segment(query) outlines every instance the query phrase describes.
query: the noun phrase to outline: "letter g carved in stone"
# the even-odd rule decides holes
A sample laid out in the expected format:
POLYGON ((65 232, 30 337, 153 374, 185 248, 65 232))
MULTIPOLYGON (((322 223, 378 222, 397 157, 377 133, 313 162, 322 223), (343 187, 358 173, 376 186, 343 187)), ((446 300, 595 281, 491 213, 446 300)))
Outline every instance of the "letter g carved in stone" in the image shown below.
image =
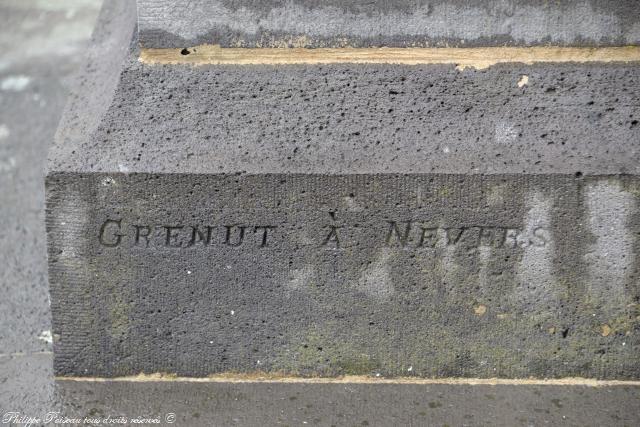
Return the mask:
POLYGON ((102 245, 108 247, 116 247, 120 244, 123 234, 120 233, 122 220, 117 220, 107 219, 103 224, 100 229, 99 240, 102 245), (114 232, 109 233, 110 230, 113 230, 114 232))

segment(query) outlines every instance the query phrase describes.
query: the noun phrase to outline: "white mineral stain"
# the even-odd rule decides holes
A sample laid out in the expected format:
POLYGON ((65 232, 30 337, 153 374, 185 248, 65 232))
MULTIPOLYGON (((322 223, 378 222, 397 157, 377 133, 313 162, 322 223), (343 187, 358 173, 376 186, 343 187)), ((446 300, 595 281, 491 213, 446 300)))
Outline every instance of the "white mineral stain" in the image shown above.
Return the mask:
POLYGON ((499 144, 506 144, 514 142, 518 136, 518 131, 516 127, 512 124, 505 122, 498 121, 495 125, 494 133, 495 135, 495 141, 499 144))
POLYGON ((520 79, 517 83, 517 85, 520 89, 521 88, 529 83, 529 77, 525 75, 522 75, 520 79))
POLYGON ((286 283, 286 288, 288 292, 293 291, 300 290, 306 288, 313 279, 315 275, 313 265, 306 265, 299 269, 294 269, 289 272, 289 279, 286 283))
POLYGON ((487 306, 483 304, 480 304, 473 307, 473 310, 476 316, 482 317, 485 314, 487 310, 487 306))
POLYGON ((486 290, 490 289, 491 285, 491 281, 489 277, 489 265, 492 255, 492 246, 481 245, 478 249, 479 272, 478 277, 479 283, 482 290, 486 290))
POLYGON ((68 277, 73 278, 74 281, 82 281, 87 273, 87 260, 86 256, 82 254, 82 245, 78 243, 82 241, 82 235, 86 234, 86 230, 90 229, 89 222, 92 217, 89 213, 92 208, 86 198, 79 190, 71 189, 60 193, 61 196, 56 208, 53 212, 54 218, 52 218, 55 228, 59 233, 57 245, 60 250, 58 264, 68 277))
POLYGON ((634 263, 633 234, 627 227, 628 219, 634 209, 634 200, 632 195, 624 190, 619 182, 604 180, 588 185, 585 190, 585 204, 587 208, 589 230, 597 240, 590 247, 584 258, 589 272, 589 279, 588 289, 592 302, 610 316, 626 307, 625 287, 631 267, 634 263))
POLYGON ((115 180, 111 177, 107 177, 102 180, 102 185, 105 186, 110 186, 115 184, 115 180))
POLYGON ((456 250, 456 245, 448 245, 445 231, 442 229, 438 229, 439 238, 436 247, 440 247, 442 250, 442 259, 443 281, 447 283, 455 283, 457 274, 459 267, 456 262, 455 252, 456 250))
POLYGON ((10 134, 10 131, 8 127, 4 124, 0 124, 0 140, 6 139, 10 134))
POLYGON ((389 263, 392 253, 391 249, 385 248, 379 252, 376 260, 363 271, 356 285, 357 289, 371 297, 382 300, 388 300, 395 292, 395 290, 389 269, 389 263))
POLYGON ((30 77, 22 75, 17 75, 15 76, 11 76, 4 78, 0 84, 0 89, 4 91, 21 91, 25 89, 31 81, 30 77))
POLYGON ((486 197, 488 204, 492 206, 503 205, 505 200, 505 197, 508 193, 508 187, 504 184, 498 184, 490 187, 486 197))
POLYGON ((343 199, 348 211, 353 212, 360 212, 364 210, 364 208, 359 204, 355 198, 356 197, 347 196, 342 198, 343 199))
POLYGON ((38 337, 39 340, 43 341, 48 344, 51 344, 53 341, 52 334, 50 330, 44 330, 46 331, 42 331, 38 337))
POLYGON ((540 192, 536 191, 527 196, 526 205, 528 210, 524 220, 524 228, 521 235, 517 240, 517 245, 521 247, 524 252, 521 260, 516 268, 516 272, 518 280, 518 286, 515 291, 514 302, 526 309, 535 307, 539 308, 557 301, 558 297, 553 275, 553 263, 554 243, 550 234, 552 201, 540 192))

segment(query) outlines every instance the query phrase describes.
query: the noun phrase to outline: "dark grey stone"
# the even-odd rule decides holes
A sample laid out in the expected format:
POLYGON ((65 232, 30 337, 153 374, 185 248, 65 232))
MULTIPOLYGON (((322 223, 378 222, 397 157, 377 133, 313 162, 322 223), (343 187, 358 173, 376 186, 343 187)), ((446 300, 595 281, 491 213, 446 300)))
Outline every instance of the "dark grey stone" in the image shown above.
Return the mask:
MULTIPOLYGON (((322 66, 231 66, 147 65, 139 63, 135 52, 122 70, 118 90, 109 92, 110 107, 92 137, 62 139, 51 155, 52 169, 60 171, 174 173, 314 173, 318 174, 447 173, 495 174, 500 173, 634 174, 640 171, 638 105, 640 69, 636 64, 504 64, 484 70, 457 71, 453 66, 344 65, 322 66), (521 88, 517 84, 525 74, 530 82, 521 88)), ((74 115, 86 114, 81 100, 73 109, 74 115)), ((66 137, 68 126, 60 129, 66 137)))
POLYGON ((561 386, 485 386, 451 385, 357 384, 220 383, 79 383, 60 381, 56 383, 58 393, 68 404, 66 413, 82 415, 91 411, 96 414, 123 414, 129 418, 140 416, 140 408, 148 408, 144 413, 163 419, 174 413, 176 425, 233 425, 244 426, 283 425, 356 425, 360 426, 423 425, 555 425, 559 424, 579 426, 592 425, 635 425, 640 419, 637 408, 640 397, 640 388, 628 386, 602 388, 561 386), (94 392, 92 399, 87 398, 87 392, 94 392))
POLYGON ((631 426, 640 423, 640 413, 637 409, 640 398, 640 386, 615 386, 597 387, 565 385, 373 384, 352 383, 322 384, 267 382, 247 382, 243 383, 221 382, 147 381, 90 381, 54 380, 51 375, 51 354, 0 359, 0 418, 8 412, 19 412, 19 416, 46 419, 48 413, 62 420, 91 418, 92 425, 114 425, 113 420, 158 419, 160 425, 194 426, 335 425, 381 426, 398 425, 485 425, 506 426, 555 425, 578 426, 631 426))
POLYGON ((185 376, 204 376, 218 372, 260 370, 304 375, 379 374, 386 376, 557 377, 640 378, 638 351, 638 240, 640 217, 637 206, 640 182, 633 176, 576 178, 572 175, 373 175, 128 174, 116 173, 49 173, 47 189, 50 276, 57 374, 115 376, 146 372, 170 372, 185 376))
MULTIPOLYGON (((50 156, 47 184, 47 224, 56 372, 61 375, 115 376, 157 371, 193 376, 232 371, 274 371, 300 375, 379 374, 385 376, 559 377, 640 378, 638 345, 640 196, 637 107, 639 67, 632 64, 506 64, 479 71, 458 71, 452 66, 194 66, 146 65, 138 62, 136 39, 128 57, 118 48, 101 50, 105 70, 87 79, 111 76, 107 87, 75 98, 65 116, 81 119, 63 122, 50 156), (79 132, 70 123, 90 123, 79 132)), ((121 39, 133 32, 133 22, 113 22, 121 39)))
POLYGON ((397 47, 420 46, 487 46, 506 45, 529 46, 536 45, 595 46, 637 44, 640 40, 640 12, 634 0, 580 0, 560 1, 484 0, 471 2, 464 0, 377 0, 373 1, 339 0, 322 1, 304 0, 283 1, 227 0, 138 0, 139 8, 140 41, 144 47, 185 47, 208 43, 230 47, 345 47, 393 46, 397 47))
MULTIPOLYGON (((71 20, 58 2, 21 1, 0 5, 2 60, 2 79, 16 75, 27 75, 32 79, 23 92, 4 91, 0 97, 0 113, 11 134, 3 140, 2 161, 15 157, 15 168, 3 173, 0 213, 4 234, 0 234, 0 257, 4 262, 1 276, 0 324, 0 418, 8 411, 18 411, 27 416, 42 417, 56 409, 66 416, 117 417, 123 414, 130 418, 144 416, 164 418, 168 413, 176 413, 176 425, 257 425, 314 423, 342 425, 463 424, 521 425, 542 424, 587 425, 638 425, 638 387, 528 386, 451 386, 437 385, 400 387, 386 385, 230 384, 103 382, 53 381, 52 354, 40 352, 49 348, 37 336, 49 327, 44 239, 36 237, 44 230, 42 188, 44 149, 51 139, 64 99, 65 87, 71 83, 66 76, 76 65, 84 37, 77 29, 91 25, 97 9, 88 1, 71 20), (41 50, 43 38, 63 49, 41 50), (27 21, 36 25, 22 25, 27 21)), ((109 0, 108 7, 120 7, 130 2, 109 0)))

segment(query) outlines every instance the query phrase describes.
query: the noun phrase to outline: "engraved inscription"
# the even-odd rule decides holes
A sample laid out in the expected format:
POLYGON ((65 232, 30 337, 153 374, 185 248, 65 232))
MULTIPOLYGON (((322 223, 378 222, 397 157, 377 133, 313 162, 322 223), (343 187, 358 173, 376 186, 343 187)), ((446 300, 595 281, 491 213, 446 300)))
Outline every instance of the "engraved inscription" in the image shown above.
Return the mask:
MULTIPOLYGON (((217 245, 233 248, 248 247, 266 248, 275 244, 278 227, 273 225, 254 225, 237 223, 214 226, 210 225, 154 224, 127 223, 119 218, 108 218, 99 227, 98 240, 103 247, 113 248, 123 246, 145 248, 157 247, 176 248, 205 247, 217 245)), ((550 233, 540 226, 531 230, 486 225, 451 227, 436 226, 427 222, 410 220, 406 221, 387 221, 380 222, 380 229, 375 233, 380 236, 379 244, 383 246, 408 250, 417 249, 430 249, 439 247, 462 246, 466 248, 490 247, 512 249, 528 247, 544 247, 550 240, 550 233)), ((341 249, 350 240, 358 237, 347 232, 350 226, 345 224, 335 225, 335 216, 331 215, 332 223, 318 229, 316 239, 318 247, 326 249, 341 249)))
POLYGON ((99 243, 106 247, 116 247, 124 245, 147 248, 152 247, 183 248, 198 246, 209 246, 217 244, 235 248, 247 245, 263 248, 270 246, 271 238, 277 227, 270 225, 253 225, 235 224, 218 226, 184 225, 179 224, 167 225, 126 224, 120 219, 107 219, 101 226, 99 232, 99 243))
POLYGON ((120 232, 121 226, 121 220, 115 220, 107 219, 102 225, 100 229, 99 240, 102 245, 108 247, 115 247, 119 245, 121 241, 123 236, 120 232), (111 229, 115 229, 115 231, 108 233, 108 228, 112 231, 111 229), (110 237, 105 237, 105 233, 110 234, 110 237))
POLYGON ((386 235, 385 243, 387 247, 418 248, 434 248, 440 242, 447 246, 452 246, 462 244, 470 248, 477 248, 483 246, 499 248, 500 247, 511 248, 532 246, 537 247, 545 246, 549 240, 549 234, 544 228, 538 227, 527 233, 522 230, 512 228, 489 226, 440 227, 431 226, 419 222, 409 221, 400 222, 388 221, 388 229, 386 235))
POLYGON ((340 248, 340 239, 338 233, 342 226, 332 225, 328 227, 329 231, 327 235, 322 244, 322 246, 328 247, 332 247, 338 249, 340 248))

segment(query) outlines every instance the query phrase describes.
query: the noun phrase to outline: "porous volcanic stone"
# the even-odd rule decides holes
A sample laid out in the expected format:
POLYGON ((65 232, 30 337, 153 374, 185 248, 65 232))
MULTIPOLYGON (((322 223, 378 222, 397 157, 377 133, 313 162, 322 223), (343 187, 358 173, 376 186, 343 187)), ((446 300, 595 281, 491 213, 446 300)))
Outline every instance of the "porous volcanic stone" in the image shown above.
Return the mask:
MULTIPOLYGON (((456 70, 454 66, 335 65, 331 66, 205 66, 147 65, 139 62, 133 20, 103 18, 104 29, 132 39, 130 53, 113 43, 91 68, 69 106, 50 155, 46 186, 49 263, 56 375, 112 376, 161 371, 196 377, 215 373, 264 371, 303 375, 379 374, 385 376, 559 377, 640 378, 640 257, 640 167, 638 109, 640 68, 635 64, 506 64, 483 70, 456 70)), ((130 2, 109 2, 104 16, 131 11, 130 2)))
POLYGON ((375 46, 416 47, 493 46, 500 45, 531 46, 535 45, 594 46, 637 44, 640 40, 640 11, 635 0, 474 0, 376 0, 372 1, 350 0, 292 0, 284 2, 280 0, 138 0, 139 10, 140 41, 144 47, 186 47, 202 44, 218 44, 225 47, 365 47, 375 46))

